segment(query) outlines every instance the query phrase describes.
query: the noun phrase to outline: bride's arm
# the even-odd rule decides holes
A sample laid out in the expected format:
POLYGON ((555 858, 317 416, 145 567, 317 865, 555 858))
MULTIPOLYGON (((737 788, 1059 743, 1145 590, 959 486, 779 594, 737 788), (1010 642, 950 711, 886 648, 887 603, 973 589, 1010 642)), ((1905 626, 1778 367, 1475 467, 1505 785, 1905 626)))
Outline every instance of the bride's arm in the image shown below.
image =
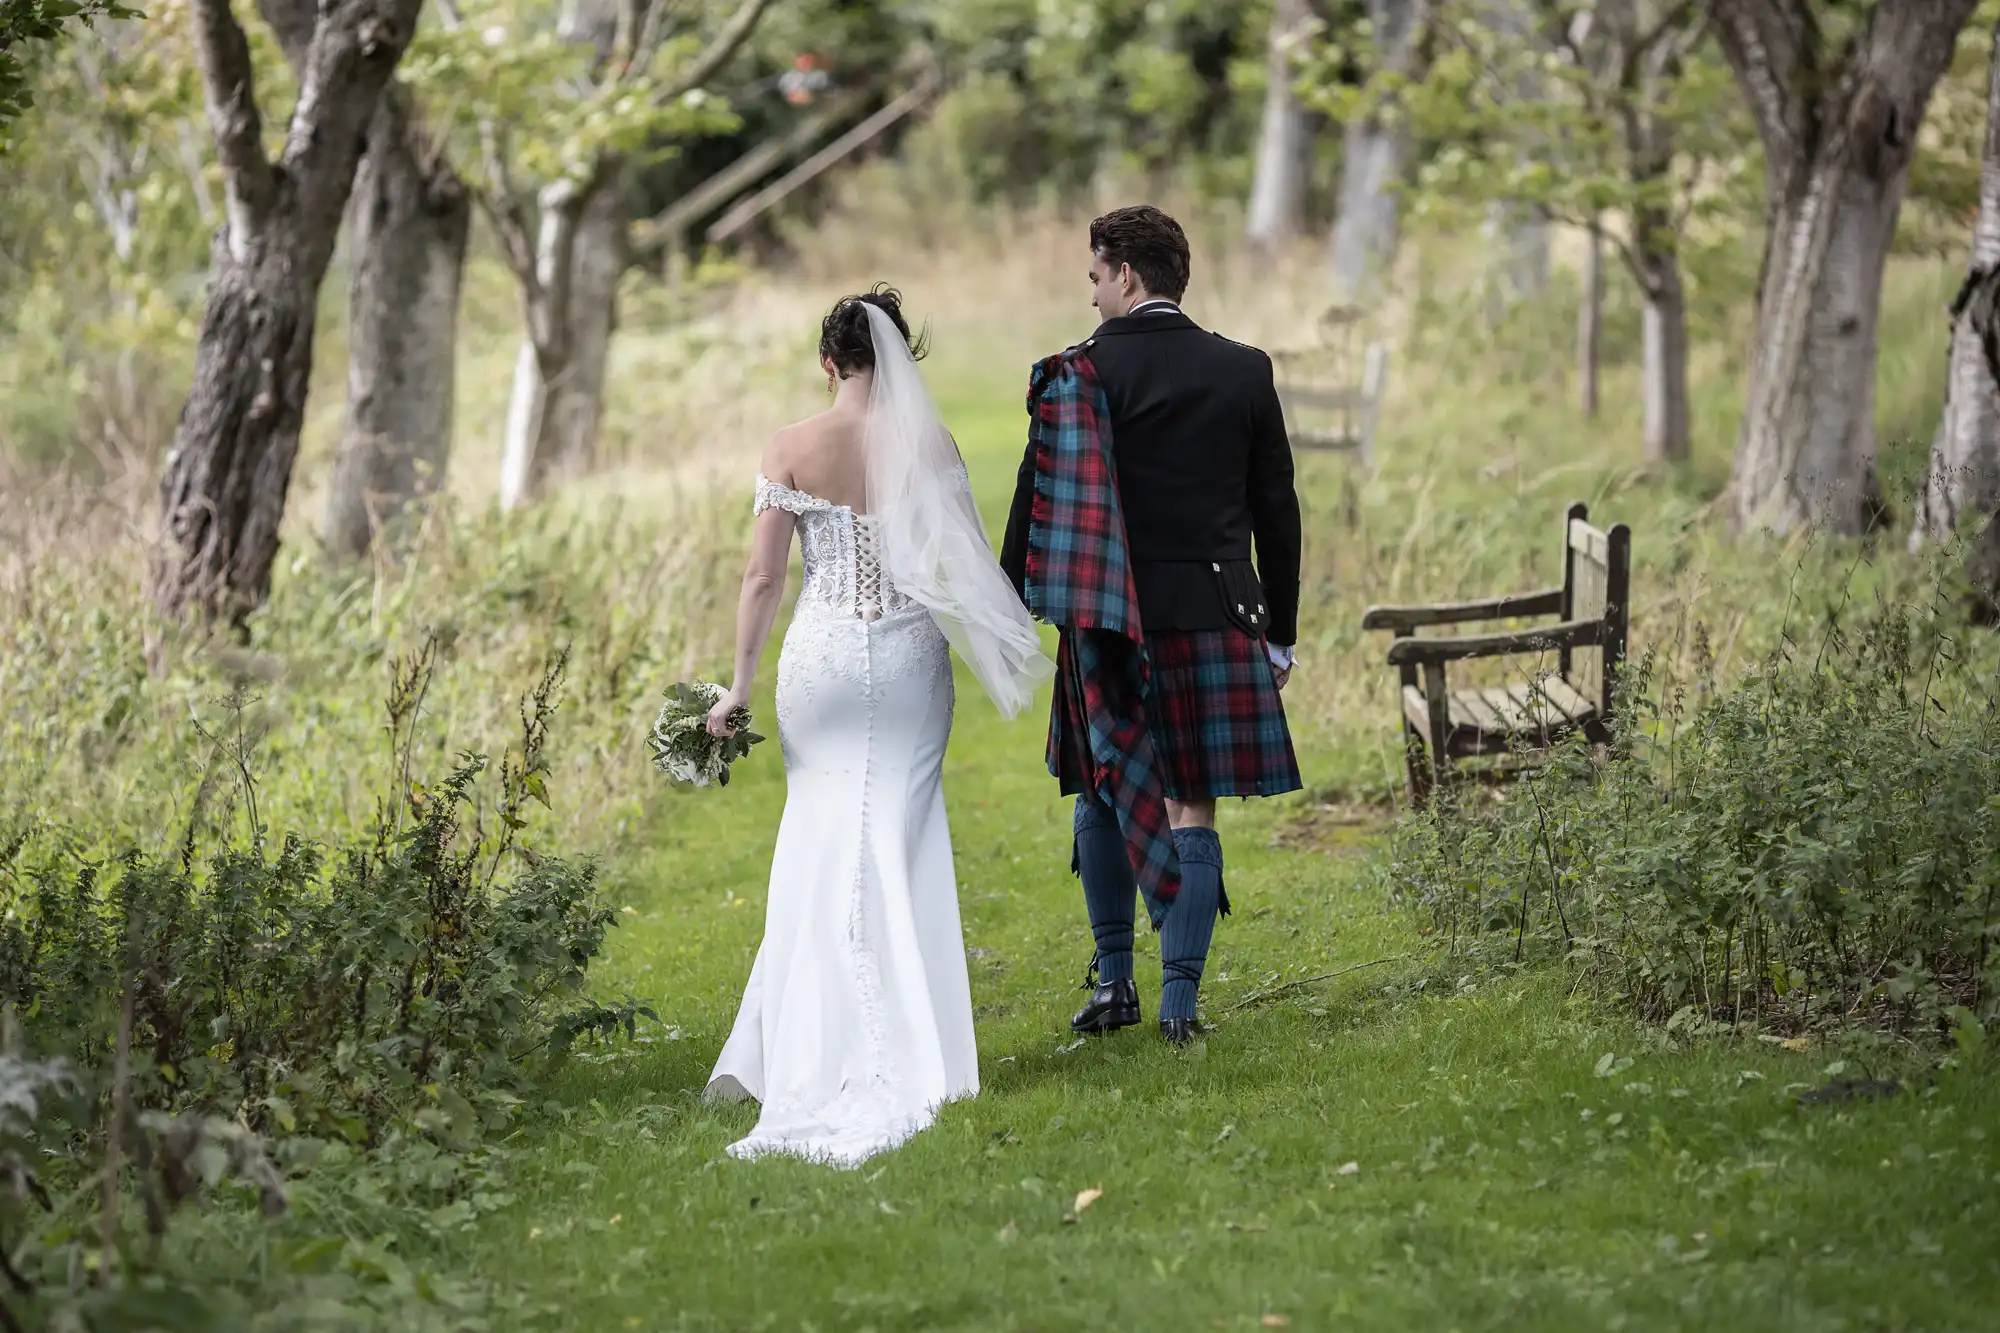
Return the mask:
POLYGON ((756 516, 750 552, 743 578, 738 607, 733 685, 710 713, 707 726, 713 735, 729 735, 728 714, 749 701, 761 656, 780 607, 796 519, 790 511, 773 507, 756 516))

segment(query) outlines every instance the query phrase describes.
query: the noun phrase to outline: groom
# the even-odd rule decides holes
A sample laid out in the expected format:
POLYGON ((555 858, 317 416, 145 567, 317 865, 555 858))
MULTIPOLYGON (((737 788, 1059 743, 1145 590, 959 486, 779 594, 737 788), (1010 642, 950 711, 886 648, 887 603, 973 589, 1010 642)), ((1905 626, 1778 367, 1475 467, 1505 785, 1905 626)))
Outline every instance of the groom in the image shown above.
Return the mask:
POLYGON ((1302 786, 1279 694, 1293 666, 1302 532, 1290 450, 1268 356, 1200 328, 1178 308, 1190 274, 1190 250, 1181 226, 1158 209, 1144 206, 1116 210, 1091 224, 1089 280, 1103 322, 1091 339, 1035 366, 1029 390, 1030 433, 1000 559, 1033 613, 1061 627, 1047 760, 1065 795, 1076 795, 1072 868, 1080 876, 1095 943, 1095 989, 1071 1025, 1078 1032, 1108 1032, 1142 1021, 1132 962, 1136 892, 1162 936, 1161 1030, 1170 1043, 1185 1045, 1196 1032, 1196 994, 1218 914, 1229 911, 1214 809, 1218 797, 1280 794, 1302 786))

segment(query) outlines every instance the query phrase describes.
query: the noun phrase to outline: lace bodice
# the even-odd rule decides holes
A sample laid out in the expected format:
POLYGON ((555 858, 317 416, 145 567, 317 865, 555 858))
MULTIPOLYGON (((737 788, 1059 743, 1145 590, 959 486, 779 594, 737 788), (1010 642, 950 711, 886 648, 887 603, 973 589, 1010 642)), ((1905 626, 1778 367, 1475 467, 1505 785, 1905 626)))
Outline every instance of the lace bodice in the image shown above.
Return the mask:
POLYGON ((779 508, 796 516, 801 545, 805 580, 799 597, 800 607, 814 606, 869 622, 911 609, 917 604, 896 589, 884 566, 880 527, 876 518, 759 476, 757 481, 753 513, 779 508))

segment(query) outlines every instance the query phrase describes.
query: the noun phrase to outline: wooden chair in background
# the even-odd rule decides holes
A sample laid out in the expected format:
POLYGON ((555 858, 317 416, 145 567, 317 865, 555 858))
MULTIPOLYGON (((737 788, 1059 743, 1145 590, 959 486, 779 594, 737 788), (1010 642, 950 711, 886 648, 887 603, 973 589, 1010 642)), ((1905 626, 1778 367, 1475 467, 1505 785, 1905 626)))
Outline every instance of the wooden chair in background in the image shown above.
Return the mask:
POLYGON ((1353 452, 1366 464, 1370 457, 1386 375, 1387 349, 1380 341, 1367 341, 1355 352, 1362 313, 1354 308, 1334 307, 1319 320, 1316 346, 1272 353, 1279 398, 1283 406, 1288 436, 1294 450, 1314 452, 1353 452))
POLYGON ((1398 670, 1408 776, 1413 802, 1424 805, 1437 785, 1456 776, 1461 759, 1495 757, 1502 761, 1481 772, 1505 772, 1581 730, 1594 743, 1608 743, 1615 673, 1625 659, 1630 585, 1630 531, 1623 523, 1604 530, 1590 525, 1585 504, 1570 505, 1563 524, 1563 583, 1558 587, 1464 603, 1369 607, 1362 628, 1394 633, 1386 661, 1398 670), (1543 656, 1556 653, 1555 668, 1510 685, 1483 689, 1450 689, 1445 671, 1448 663, 1492 656, 1543 656), (1557 623, 1490 634, 1418 637, 1418 628, 1545 615, 1557 616, 1557 623))

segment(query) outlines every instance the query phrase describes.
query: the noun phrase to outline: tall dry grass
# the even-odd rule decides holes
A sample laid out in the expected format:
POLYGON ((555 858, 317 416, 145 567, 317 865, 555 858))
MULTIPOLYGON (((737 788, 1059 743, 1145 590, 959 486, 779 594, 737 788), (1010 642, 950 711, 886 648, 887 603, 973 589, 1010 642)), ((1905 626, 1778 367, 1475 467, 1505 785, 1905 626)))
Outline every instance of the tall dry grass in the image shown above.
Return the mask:
MULTIPOLYGON (((1000 213, 925 188, 910 165, 878 164, 851 177, 837 209, 795 233, 782 266, 628 281, 612 371, 602 469, 530 513, 502 517, 491 507, 519 319, 511 283, 492 259, 477 260, 468 286, 449 501, 394 550, 352 567, 322 559, 314 535, 339 414, 341 319, 332 309, 273 598, 245 647, 154 637, 142 588, 154 479, 142 464, 100 482, 58 478, 10 496, 0 535, 0 746, 0 816, 58 818, 157 841, 173 836, 214 749, 191 725, 233 687, 255 694, 274 813, 329 832, 365 821, 386 663, 434 630, 447 642, 446 669, 428 706, 434 749, 499 748, 516 729, 515 703, 548 653, 570 647, 573 699, 558 727, 559 790, 600 794, 557 816, 550 836, 606 846, 634 827, 655 784, 633 740, 659 683, 724 665, 749 479, 768 432, 824 402, 814 352, 819 317, 833 298, 883 278, 899 285, 934 333, 929 372, 996 514, 1020 443, 1026 369, 1033 359, 1088 334, 1084 230, 1100 200, 1000 213)), ((1390 380, 1373 459, 1302 455, 1298 463, 1309 534, 1300 669, 1287 697, 1313 783, 1327 793, 1377 798, 1401 781, 1394 690, 1380 641, 1357 628, 1364 606, 1542 587, 1559 576, 1557 517, 1571 499, 1635 529, 1634 647, 1663 651, 1662 680, 1684 677, 1697 623, 1727 673, 1769 651, 1786 624, 1789 593, 1813 610, 1916 586, 1898 546, 1731 537, 1720 505, 1740 398, 1747 305, 1725 267, 1697 293, 1693 461, 1669 474, 1640 463, 1636 307, 1617 281, 1608 313, 1603 414, 1588 421, 1573 406, 1574 271, 1559 262, 1548 296, 1488 325, 1477 247, 1448 236, 1419 236, 1406 248, 1389 301, 1367 328, 1390 346, 1390 380)), ((1317 245, 1272 258, 1242 249, 1230 211, 1177 205, 1197 249, 1188 309, 1208 327, 1275 349, 1305 341, 1323 305, 1317 245)), ((1898 260, 1886 290, 1878 425, 1891 480, 1914 477, 1941 389, 1947 264, 1898 260)))

